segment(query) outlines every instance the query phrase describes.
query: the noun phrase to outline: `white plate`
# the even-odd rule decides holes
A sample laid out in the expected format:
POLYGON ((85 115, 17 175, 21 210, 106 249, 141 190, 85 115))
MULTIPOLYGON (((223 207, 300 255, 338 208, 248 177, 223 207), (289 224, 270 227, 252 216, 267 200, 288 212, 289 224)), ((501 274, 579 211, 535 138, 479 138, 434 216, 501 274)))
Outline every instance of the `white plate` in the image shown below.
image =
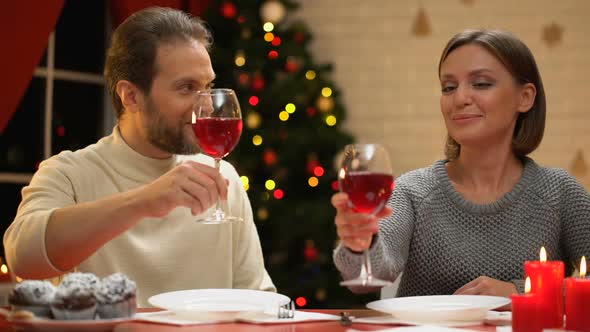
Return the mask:
POLYGON ((433 296, 423 296, 394 298, 376 301, 367 304, 367 308, 391 314, 396 318, 403 320, 426 323, 449 322, 467 322, 476 324, 480 324, 485 318, 488 311, 510 303, 510 299, 503 297, 471 295, 437 295, 433 296))
POLYGON ((25 331, 54 332, 105 332, 112 331, 116 325, 134 320, 131 318, 107 319, 87 320, 63 320, 43 319, 39 318, 32 320, 19 320, 10 322, 16 331, 25 331))
POLYGON ((196 289, 194 290, 187 290, 164 293, 153 296, 148 299, 149 303, 154 306, 172 311, 178 315, 188 317, 203 319, 230 319, 245 312, 252 312, 277 311, 279 305, 287 304, 290 300, 287 296, 271 292, 242 289, 196 289))

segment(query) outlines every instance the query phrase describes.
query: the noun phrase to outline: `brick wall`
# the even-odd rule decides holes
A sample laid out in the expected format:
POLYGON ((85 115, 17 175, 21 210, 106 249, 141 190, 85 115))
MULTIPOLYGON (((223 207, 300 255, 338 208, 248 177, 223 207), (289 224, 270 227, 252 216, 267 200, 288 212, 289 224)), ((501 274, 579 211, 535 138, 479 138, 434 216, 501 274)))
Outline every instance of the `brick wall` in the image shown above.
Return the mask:
POLYGON ((442 157, 445 130, 439 109, 440 90, 437 75, 437 62, 444 45, 453 34, 466 28, 499 28, 511 31, 524 41, 535 54, 544 82, 548 101, 548 115, 544 141, 532 157, 542 164, 568 169, 590 190, 590 108, 587 101, 590 94, 590 1, 584 0, 553 1, 549 0, 490 1, 478 0, 424 0, 420 1, 374 0, 303 0, 296 16, 307 22, 313 36, 312 51, 317 61, 334 63, 333 80, 341 92, 348 111, 348 118, 345 125, 361 142, 380 142, 387 146, 394 160, 397 174, 428 165, 442 157), (561 40, 551 46, 544 38, 544 29, 553 23, 562 28, 561 40), (421 9, 430 27, 430 33, 424 36, 417 36, 412 32, 421 9))

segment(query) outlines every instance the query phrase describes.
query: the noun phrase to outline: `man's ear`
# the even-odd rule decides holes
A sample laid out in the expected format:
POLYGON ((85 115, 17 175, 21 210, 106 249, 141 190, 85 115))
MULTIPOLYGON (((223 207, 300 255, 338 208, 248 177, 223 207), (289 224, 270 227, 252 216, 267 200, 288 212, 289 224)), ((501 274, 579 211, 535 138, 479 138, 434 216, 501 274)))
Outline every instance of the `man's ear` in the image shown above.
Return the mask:
POLYGON ((526 113, 533 107, 537 91, 535 85, 531 83, 527 83, 522 86, 520 94, 520 101, 518 107, 518 111, 522 113, 526 113))
POLYGON ((122 103, 123 109, 133 112, 137 112, 142 108, 143 102, 143 95, 139 89, 132 83, 126 80, 119 80, 116 85, 116 91, 122 103))

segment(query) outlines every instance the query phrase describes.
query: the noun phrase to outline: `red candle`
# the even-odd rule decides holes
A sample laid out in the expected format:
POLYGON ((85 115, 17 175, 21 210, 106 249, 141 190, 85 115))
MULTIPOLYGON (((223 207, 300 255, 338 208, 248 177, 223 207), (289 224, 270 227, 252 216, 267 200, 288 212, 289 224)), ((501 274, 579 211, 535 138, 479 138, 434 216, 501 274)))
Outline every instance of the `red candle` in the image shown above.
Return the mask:
POLYGON ((566 330, 585 331, 590 331, 590 279, 585 279, 586 269, 586 262, 585 257, 582 257, 580 267, 580 278, 566 278, 566 330))
POLYGON ((531 285, 530 277, 527 277, 525 283, 525 294, 517 294, 511 295, 512 307, 512 332, 538 332, 542 331, 540 322, 541 322, 539 303, 537 294, 530 293, 531 285))
POLYGON ((547 256, 544 247, 541 247, 540 261, 529 261, 525 262, 525 274, 531 277, 531 292, 537 294, 539 303, 539 308, 541 312, 541 318, 542 328, 563 328, 563 322, 564 310, 563 297, 564 263, 560 261, 547 261, 547 256))
POLYGON ((0 282, 12 282, 12 278, 10 273, 6 264, 1 264, 0 267, 0 282))

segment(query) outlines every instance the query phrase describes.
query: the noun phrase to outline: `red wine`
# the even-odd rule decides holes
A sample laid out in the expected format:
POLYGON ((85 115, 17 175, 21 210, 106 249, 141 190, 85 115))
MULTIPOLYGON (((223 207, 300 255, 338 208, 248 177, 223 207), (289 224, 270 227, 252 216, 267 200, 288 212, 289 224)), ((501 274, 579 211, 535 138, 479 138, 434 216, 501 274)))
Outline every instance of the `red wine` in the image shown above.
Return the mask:
POLYGON ((224 157, 230 153, 238 143, 242 131, 243 125, 241 119, 237 118, 197 118, 196 123, 192 123, 192 127, 202 152, 214 158, 219 159, 224 157))
POLYGON ((340 184, 342 191, 348 194, 352 206, 355 211, 368 214, 377 213, 384 207, 392 192, 394 187, 394 179, 391 174, 381 173, 373 173, 365 171, 361 172, 349 172, 344 178, 340 180, 340 184))

